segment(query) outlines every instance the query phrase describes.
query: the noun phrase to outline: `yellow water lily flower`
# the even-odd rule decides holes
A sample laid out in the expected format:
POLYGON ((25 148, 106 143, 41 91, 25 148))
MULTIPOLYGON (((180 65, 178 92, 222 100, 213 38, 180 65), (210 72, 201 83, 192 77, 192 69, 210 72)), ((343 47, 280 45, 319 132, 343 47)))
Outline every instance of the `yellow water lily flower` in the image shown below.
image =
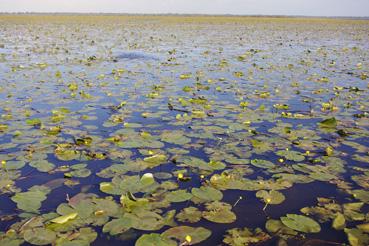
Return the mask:
POLYGON ((185 235, 187 236, 185 238, 186 242, 191 243, 192 239, 193 238, 189 235, 185 235))

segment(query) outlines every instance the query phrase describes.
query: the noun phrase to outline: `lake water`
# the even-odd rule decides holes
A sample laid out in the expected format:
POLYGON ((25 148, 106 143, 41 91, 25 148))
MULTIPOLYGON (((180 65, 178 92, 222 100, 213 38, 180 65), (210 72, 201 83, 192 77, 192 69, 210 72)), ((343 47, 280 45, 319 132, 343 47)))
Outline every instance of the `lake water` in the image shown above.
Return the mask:
POLYGON ((369 208, 369 20, 234 17, 132 16, 12 16, 2 15, 0 23, 0 245, 204 245, 369 245, 369 208))

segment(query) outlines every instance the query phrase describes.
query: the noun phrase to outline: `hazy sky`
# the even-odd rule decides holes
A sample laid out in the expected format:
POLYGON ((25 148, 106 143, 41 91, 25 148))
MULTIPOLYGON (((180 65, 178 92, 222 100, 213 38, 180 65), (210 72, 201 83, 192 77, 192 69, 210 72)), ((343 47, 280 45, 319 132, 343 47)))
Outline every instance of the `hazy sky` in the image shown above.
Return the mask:
POLYGON ((27 11, 34 12, 82 12, 137 13, 193 13, 216 14, 246 14, 285 15, 341 16, 369 16, 369 0, 0 0, 0 12, 23 12, 27 11))

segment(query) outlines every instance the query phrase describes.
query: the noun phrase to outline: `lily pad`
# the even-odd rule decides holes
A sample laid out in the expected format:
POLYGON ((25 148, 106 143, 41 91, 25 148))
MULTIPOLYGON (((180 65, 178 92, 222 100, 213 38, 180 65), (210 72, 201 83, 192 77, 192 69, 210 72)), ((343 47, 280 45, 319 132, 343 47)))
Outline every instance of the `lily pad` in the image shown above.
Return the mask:
POLYGON ((12 200, 13 201, 17 203, 17 207, 22 210, 27 212, 38 213, 38 210, 41 206, 42 201, 46 200, 46 194, 44 191, 40 190, 29 190, 31 191, 17 193, 11 198, 12 200))
POLYGON ((344 230, 348 238, 350 245, 355 246, 365 246, 369 244, 369 235, 362 232, 361 230, 357 229, 353 229, 345 228, 344 230))
POLYGON ((78 215, 78 213, 70 213, 72 214, 65 215, 52 219, 51 222, 59 224, 63 224, 69 221, 70 220, 71 220, 75 219, 78 215))
POLYGON ((296 162, 300 162, 304 160, 305 160, 305 156, 301 153, 296 151, 288 150, 279 150, 281 151, 277 151, 276 154, 285 158, 288 160, 294 161, 296 162))
POLYGON ((251 164, 256 167, 267 169, 276 167, 276 165, 270 161, 261 159, 253 159, 252 161, 251 159, 251 164))
POLYGON ((356 226, 357 228, 366 233, 369 233, 369 223, 364 223, 366 224, 361 224, 356 226))
POLYGON ((24 233, 24 239, 29 243, 35 245, 48 245, 53 243, 56 239, 56 233, 53 231, 48 229, 42 228, 32 228, 34 229, 25 230, 24 233))
POLYGON ((66 161, 74 160, 75 159, 79 159, 81 154, 80 153, 79 151, 75 150, 71 144, 59 144, 55 150, 55 155, 59 160, 66 161))
POLYGON ((165 197, 168 201, 173 202, 183 202, 191 199, 192 198, 192 194, 187 192, 186 190, 177 190, 175 191, 174 191, 167 193, 166 197, 165 197))
POLYGON ((266 226, 267 231, 271 233, 277 233, 289 235, 297 235, 298 233, 298 232, 286 226, 279 220, 269 219, 266 223, 265 228, 266 226))
POLYGON ((234 222, 236 219, 236 215, 231 211, 232 207, 231 205, 226 203, 216 201, 214 202, 205 204, 207 210, 202 213, 203 218, 204 218, 212 222, 219 223, 223 223, 225 224, 234 222))
POLYGON ((271 204, 280 204, 285 200, 285 196, 281 192, 273 190, 269 191, 261 190, 256 193, 256 197, 263 199, 264 203, 271 204))
POLYGON ((212 187, 208 186, 202 186, 199 188, 192 188, 192 190, 191 191, 194 196, 205 202, 214 201, 218 201, 222 199, 223 197, 223 196, 222 192, 212 187))
POLYGON ((183 222, 195 223, 201 220, 202 214, 202 213, 198 208, 194 207, 189 207, 185 208, 180 212, 176 215, 177 220, 183 222))
POLYGON ((224 238, 223 241, 225 244, 233 246, 241 246, 259 243, 269 240, 271 238, 268 233, 263 232, 260 228, 256 228, 254 231, 248 228, 235 228, 233 229, 227 230, 227 233, 224 238))
POLYGON ((281 219, 282 223, 286 226, 294 230, 307 233, 316 233, 320 232, 321 228, 319 224, 314 220, 308 217, 302 215, 290 214, 285 215, 287 216, 281 217, 281 219))
POLYGON ((11 170, 15 170, 20 169, 24 167, 26 163, 23 161, 9 161, 4 165, 6 169, 11 170))
POLYGON ((154 233, 150 233, 152 234, 145 234, 143 235, 136 241, 135 246, 177 246, 177 243, 174 241, 164 237, 160 234, 154 233))
POLYGON ((157 154, 149 157, 144 158, 144 161, 150 163, 150 165, 148 165, 152 167, 166 162, 167 161, 167 157, 165 155, 161 154, 157 154))
POLYGON ((346 225, 346 221, 344 215, 341 213, 337 213, 337 214, 333 221, 332 226, 334 229, 338 230, 342 230, 344 229, 346 225))
POLYGON ((354 190, 351 192, 355 198, 362 201, 362 202, 369 203, 369 191, 367 190, 354 190))
POLYGON ((216 161, 212 160, 209 162, 209 166, 214 170, 221 170, 225 168, 226 166, 225 164, 219 161, 216 161))
POLYGON ((164 131, 161 136, 161 140, 165 142, 179 145, 183 145, 188 143, 191 142, 191 139, 184 136, 184 132, 180 131, 164 131))
POLYGON ((48 172, 55 168, 55 165, 45 160, 40 160, 42 161, 33 161, 29 163, 30 166, 36 168, 38 171, 43 172, 48 172))
POLYGON ((177 226, 179 227, 174 227, 169 229, 162 233, 162 237, 173 240, 173 239, 177 241, 179 244, 183 243, 187 241, 190 244, 196 244, 201 242, 205 240, 210 237, 211 233, 211 231, 205 228, 201 227, 177 226))
POLYGON ((111 235, 115 235, 120 234, 128 230, 132 227, 134 222, 133 222, 132 218, 126 216, 120 219, 114 219, 104 225, 103 230, 104 233, 108 233, 111 235))
POLYGON ((329 118, 324 120, 320 122, 319 121, 319 126, 326 128, 336 128, 337 126, 337 122, 336 118, 332 117, 333 118, 329 118))

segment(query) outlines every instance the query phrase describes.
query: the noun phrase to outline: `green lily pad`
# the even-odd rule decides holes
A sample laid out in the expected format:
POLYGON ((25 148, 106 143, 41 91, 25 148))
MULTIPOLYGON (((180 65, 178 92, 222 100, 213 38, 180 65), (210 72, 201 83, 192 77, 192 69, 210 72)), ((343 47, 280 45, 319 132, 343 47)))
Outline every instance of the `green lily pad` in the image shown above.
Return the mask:
POLYGON ((155 212, 149 211, 141 211, 138 213, 134 215, 130 215, 133 221, 133 225, 132 228, 139 230, 149 231, 153 231, 160 230, 163 226, 168 225, 173 226, 176 224, 172 221, 175 215, 175 210, 171 210, 166 213, 166 214, 162 216, 159 214, 155 212))
POLYGON ((180 212, 176 215, 177 220, 183 222, 195 223, 201 220, 202 214, 202 213, 198 208, 194 207, 189 207, 185 208, 180 212))
POLYGON ((286 226, 279 220, 269 219, 266 223, 265 227, 269 233, 277 233, 289 235, 297 235, 298 233, 298 232, 286 226))
POLYGON ((227 233, 224 238, 223 241, 225 244, 233 246, 241 246, 259 243, 269 240, 271 238, 268 233, 263 232, 260 228, 256 228, 254 231, 248 228, 235 228, 233 229, 227 230, 227 233))
POLYGON ((71 220, 75 219, 78 215, 78 213, 72 213, 65 215, 52 219, 51 222, 59 224, 63 224, 69 221, 70 220, 71 220))
POLYGON ((367 190, 354 190, 350 193, 352 193, 354 197, 355 198, 363 202, 368 203, 369 203, 369 191, 367 190))
POLYGON ((28 119, 26 120, 26 124, 34 126, 38 125, 42 125, 40 124, 42 123, 40 119, 36 118, 32 119, 28 119))
POLYGON ((144 161, 149 163, 149 166, 153 167, 164 163, 167 161, 167 156, 166 156, 162 154, 158 154, 148 157, 144 158, 144 161))
POLYGON ((348 238, 350 245, 355 246, 365 246, 369 244, 369 235, 362 232, 361 230, 357 229, 353 229, 345 228, 344 230, 348 238))
POLYGON ((364 223, 366 224, 361 224, 356 226, 357 228, 366 233, 369 233, 369 223, 364 223))
POLYGON ((136 241, 135 246, 177 246, 177 243, 174 241, 164 237, 161 235, 156 233, 152 233, 150 234, 145 234, 143 235, 136 241))
POLYGON ((174 239, 180 244, 186 242, 186 239, 189 244, 196 244, 201 242, 205 240, 210 237, 211 233, 211 231, 205 228, 201 227, 177 226, 179 227, 174 227, 167 230, 161 234, 162 236, 163 237, 171 240, 174 239))
POLYGON ((56 239, 56 233, 53 231, 48 229, 42 228, 32 228, 34 229, 29 229, 24 231, 24 239, 29 243, 35 245, 48 245, 53 243, 56 239))
POLYGON ((195 168, 198 168, 202 170, 207 170, 212 171, 213 169, 209 164, 202 160, 196 157, 182 157, 177 161, 185 163, 183 165, 195 168))
POLYGON ((216 161, 212 160, 209 163, 209 167, 210 165, 211 169, 216 170, 221 170, 225 168, 226 166, 225 164, 219 161, 216 161))
POLYGON ((299 162, 305 160, 305 156, 301 153, 296 151, 288 150, 279 150, 281 151, 277 151, 276 154, 285 158, 292 161, 299 162))
POLYGON ((205 202, 214 201, 218 201, 222 199, 223 197, 223 196, 222 192, 212 187, 208 186, 202 186, 199 188, 192 188, 192 190, 191 191, 194 196, 205 202))
POLYGON ((191 199, 192 198, 192 194, 187 192, 186 190, 178 190, 167 193, 165 199, 171 202, 183 202, 191 199))
POLYGON ((41 206, 42 201, 46 200, 46 194, 44 191, 40 190, 29 190, 31 191, 17 193, 11 198, 16 204, 17 202, 17 207, 22 210, 27 212, 38 213, 38 210, 41 206))
POLYGON ((275 164, 267 160, 259 159, 253 159, 252 161, 251 159, 251 164, 256 167, 267 169, 271 168, 275 168, 276 166, 275 164))
POLYGON ((72 160, 79 159, 81 154, 80 153, 79 151, 73 149, 73 146, 70 144, 59 144, 55 150, 55 156, 60 160, 64 161, 68 161, 72 160))
POLYGON ((26 163, 23 161, 8 161, 5 166, 6 169, 9 170, 16 170, 20 169, 24 167, 26 163))
POLYGON ((204 218, 212 222, 219 223, 225 223, 225 224, 234 222, 236 219, 236 215, 231 211, 232 207, 231 205, 226 203, 216 201, 214 202, 205 204, 207 210, 202 213, 203 218, 204 218))
POLYGON ((161 140, 165 142, 179 145, 183 145, 188 143, 191 142, 191 139, 184 136, 184 132, 180 131, 164 131, 161 136, 161 140))
POLYGON ((112 182, 104 182, 100 183, 100 190, 106 193, 116 195, 120 195, 128 193, 126 192, 130 192, 133 194, 139 192, 144 192, 148 190, 154 189, 159 185, 155 182, 151 184, 151 182, 147 183, 143 182, 142 184, 138 175, 134 175, 136 176, 115 176, 112 180, 112 182))
POLYGON ((136 198, 129 192, 126 194, 121 196, 120 201, 121 203, 124 207, 126 211, 131 212, 137 209, 144 208, 149 208, 149 200, 145 198, 136 198))
POLYGON ((23 244, 25 240, 16 238, 10 237, 12 238, 4 237, 4 236, 0 234, 0 245, 13 246, 19 246, 23 244))
POLYGON ((271 204, 281 204, 285 199, 285 197, 281 192, 273 190, 269 191, 261 190, 256 193, 256 197, 263 199, 264 203, 271 204))
POLYGON ((122 233, 128 230, 132 227, 134 222, 133 222, 132 218, 126 216, 120 219, 114 219, 104 225, 103 230, 104 233, 108 233, 111 235, 117 235, 122 233))
POLYGON ((35 168, 39 171, 42 172, 48 172, 55 168, 55 165, 45 160, 41 160, 39 161, 33 161, 29 163, 30 166, 35 168))
POLYGON ((316 233, 320 232, 321 228, 319 224, 314 220, 308 217, 301 215, 292 214, 288 214, 285 216, 280 218, 283 224, 288 227, 294 230, 307 233, 316 233))
POLYGON ((333 221, 332 226, 334 229, 339 230, 343 230, 346 226, 346 221, 345 216, 342 215, 344 214, 338 213, 337 214, 333 221))
POLYGON ((74 234, 71 234, 74 236, 69 238, 65 238, 61 237, 56 240, 56 245, 59 246, 82 246, 86 245, 87 246, 91 244, 97 237, 97 233, 92 229, 87 227, 85 228, 78 229, 80 230, 74 234))
POLYGON ((5 132, 8 128, 8 125, 2 124, 0 124, 0 133, 1 133, 5 132))
POLYGON ((336 128, 337 126, 337 122, 336 118, 332 117, 333 118, 329 118, 324 120, 320 122, 319 121, 319 125, 320 127, 329 128, 336 128))
POLYGON ((357 221, 361 221, 365 219, 365 215, 360 211, 364 204, 363 202, 357 202, 355 203, 349 203, 343 204, 343 212, 345 216, 348 220, 357 221))
POLYGON ((74 170, 70 172, 64 174, 65 177, 72 178, 72 177, 77 178, 85 178, 91 175, 92 172, 88 169, 86 168, 82 168, 80 169, 74 170))

